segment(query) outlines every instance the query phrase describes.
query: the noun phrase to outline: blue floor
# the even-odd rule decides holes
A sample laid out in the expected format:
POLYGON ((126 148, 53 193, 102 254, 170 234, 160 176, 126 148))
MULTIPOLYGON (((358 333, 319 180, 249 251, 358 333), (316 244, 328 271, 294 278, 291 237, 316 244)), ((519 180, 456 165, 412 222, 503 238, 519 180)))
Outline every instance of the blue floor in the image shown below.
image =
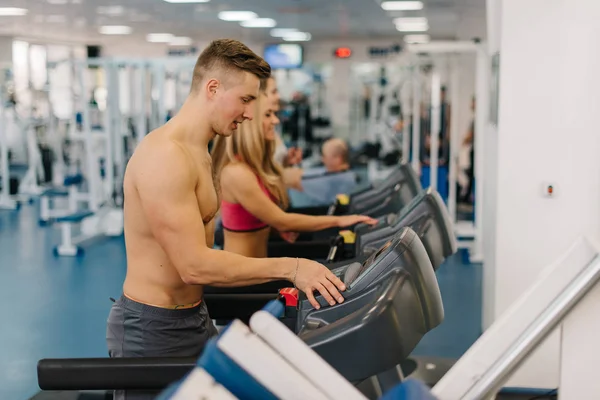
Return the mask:
MULTIPOLYGON (((37 393, 36 362, 42 358, 67 357, 107 357, 105 342, 105 323, 111 304, 109 297, 119 297, 125 273, 125 252, 123 239, 113 239, 90 246, 83 258, 54 258, 52 249, 59 239, 59 230, 51 226, 42 228, 37 225, 38 209, 36 205, 26 205, 19 211, 0 211, 0 317, 2 321, 0 332, 0 399, 25 400, 37 393)), ((463 265, 459 254, 445 263, 437 273, 444 301, 446 315, 444 323, 426 336, 415 351, 415 355, 456 358, 463 354, 480 334, 481 318, 481 265, 463 265)))

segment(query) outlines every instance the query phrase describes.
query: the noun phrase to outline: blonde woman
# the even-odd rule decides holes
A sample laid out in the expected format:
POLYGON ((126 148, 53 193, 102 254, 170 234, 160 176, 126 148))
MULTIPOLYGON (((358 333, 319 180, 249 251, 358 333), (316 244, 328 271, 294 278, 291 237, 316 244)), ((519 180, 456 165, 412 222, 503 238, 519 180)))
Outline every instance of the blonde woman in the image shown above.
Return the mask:
POLYGON ((271 228, 275 229, 284 235, 291 232, 310 232, 335 227, 346 227, 362 222, 373 224, 378 221, 365 216, 313 216, 284 212, 288 205, 288 198, 282 176, 282 167, 274 161, 275 143, 275 127, 279 122, 274 112, 272 104, 267 97, 262 86, 254 112, 254 118, 240 125, 239 132, 229 137, 217 137, 213 145, 212 156, 216 176, 220 177, 221 215, 224 232, 224 250, 251 257, 267 257, 268 242, 271 228))

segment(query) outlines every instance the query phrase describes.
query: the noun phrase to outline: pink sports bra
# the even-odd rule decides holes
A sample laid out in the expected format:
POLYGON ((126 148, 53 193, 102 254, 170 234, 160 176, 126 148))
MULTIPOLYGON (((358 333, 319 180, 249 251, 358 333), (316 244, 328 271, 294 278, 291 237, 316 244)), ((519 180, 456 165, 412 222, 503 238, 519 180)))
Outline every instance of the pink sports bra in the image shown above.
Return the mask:
MULTIPOLYGON (((221 216, 223 228, 230 231, 237 232, 251 232, 260 230, 268 226, 268 225, 253 215, 239 203, 231 203, 221 199, 221 216)), ((258 183, 264 193, 274 202, 276 202, 275 198, 264 185, 257 175, 258 183)))

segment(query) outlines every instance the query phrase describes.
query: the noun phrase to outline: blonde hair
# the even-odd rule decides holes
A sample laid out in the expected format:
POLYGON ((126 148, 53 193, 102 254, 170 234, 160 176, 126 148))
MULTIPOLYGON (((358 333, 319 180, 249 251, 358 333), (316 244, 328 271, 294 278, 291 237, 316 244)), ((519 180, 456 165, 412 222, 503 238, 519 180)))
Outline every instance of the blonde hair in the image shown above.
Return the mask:
POLYGON ((277 200, 281 208, 286 209, 289 205, 289 200, 282 176, 282 166, 274 160, 274 156, 276 145, 275 141, 265 140, 262 125, 262 119, 267 106, 268 100, 262 91, 255 103, 254 118, 243 122, 238 128, 238 132, 228 137, 218 136, 214 139, 211 153, 214 172, 219 182, 223 168, 231 163, 241 162, 249 166, 262 182, 267 189, 277 200))

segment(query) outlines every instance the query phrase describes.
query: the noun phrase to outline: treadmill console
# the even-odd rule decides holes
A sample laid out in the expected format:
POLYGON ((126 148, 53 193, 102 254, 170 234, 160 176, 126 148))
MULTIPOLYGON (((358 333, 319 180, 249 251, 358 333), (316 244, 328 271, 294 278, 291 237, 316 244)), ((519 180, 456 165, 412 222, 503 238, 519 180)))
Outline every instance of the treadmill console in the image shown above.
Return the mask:
MULTIPOLYGON (((345 299, 349 299, 359 295, 367 289, 381 276, 393 269, 403 265, 405 259, 404 255, 414 240, 418 236, 409 228, 404 228, 381 247, 362 263, 355 262, 331 271, 342 280, 346 286, 346 291, 342 293, 345 299)), ((299 312, 314 310, 304 293, 300 293, 299 312)), ((322 307, 331 307, 321 295, 315 292, 315 297, 322 307)))

